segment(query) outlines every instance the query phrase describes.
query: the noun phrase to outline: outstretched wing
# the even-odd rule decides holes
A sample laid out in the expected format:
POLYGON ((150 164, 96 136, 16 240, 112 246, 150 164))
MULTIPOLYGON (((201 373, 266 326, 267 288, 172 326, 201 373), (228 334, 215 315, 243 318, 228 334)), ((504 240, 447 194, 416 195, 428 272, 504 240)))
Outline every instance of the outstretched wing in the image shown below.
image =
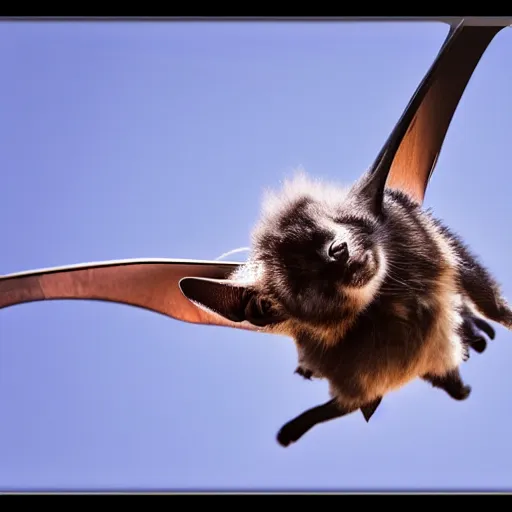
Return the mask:
POLYGON ((466 26, 462 24, 452 27, 436 59, 418 87, 405 111, 390 135, 377 159, 397 140, 397 147, 387 184, 391 188, 400 189, 419 202, 423 202, 426 189, 439 155, 448 129, 458 104, 471 77, 484 52, 498 32, 502 30, 504 26, 466 26))
MULTIPOLYGON (((223 280, 237 267, 237 263, 220 263, 215 261, 177 260, 124 260, 37 270, 0 277, 0 308, 28 302, 56 299, 81 299, 110 301, 144 308, 187 322, 251 329, 247 326, 233 323, 212 312, 200 308, 184 296, 179 287, 180 280, 184 277, 205 277, 223 280)), ((376 160, 393 153, 393 165, 387 183, 389 187, 398 188, 422 203, 428 182, 433 170, 448 128, 459 101, 470 78, 483 53, 502 26, 464 26, 460 24, 451 29, 436 59, 418 88, 376 160)))
POLYGON ((43 269, 7 275, 0 277, 0 309, 18 304, 37 301, 57 299, 79 299, 96 300, 120 303, 139 307, 163 314, 176 319, 191 323, 225 325, 240 328, 247 328, 243 325, 232 323, 219 316, 198 307, 181 293, 179 282, 183 277, 192 276, 223 279, 237 267, 238 263, 210 261, 161 259, 130 259, 43 269))

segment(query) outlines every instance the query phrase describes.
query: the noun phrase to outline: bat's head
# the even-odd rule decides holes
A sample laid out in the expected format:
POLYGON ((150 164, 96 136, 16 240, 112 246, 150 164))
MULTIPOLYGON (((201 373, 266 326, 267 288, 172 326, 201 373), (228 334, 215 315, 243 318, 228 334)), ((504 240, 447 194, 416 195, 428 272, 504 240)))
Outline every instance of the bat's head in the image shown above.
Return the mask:
POLYGON ((182 281, 182 289, 186 296, 235 322, 247 321, 255 326, 276 329, 276 325, 289 319, 313 326, 326 326, 340 321, 344 313, 352 315, 362 310, 373 300, 385 276, 386 262, 384 246, 386 222, 382 206, 383 191, 372 185, 371 175, 365 175, 350 189, 346 190, 309 180, 304 174, 300 174, 286 183, 280 192, 268 194, 264 203, 262 216, 253 233, 252 251, 249 260, 226 282, 206 281, 192 278, 182 281))

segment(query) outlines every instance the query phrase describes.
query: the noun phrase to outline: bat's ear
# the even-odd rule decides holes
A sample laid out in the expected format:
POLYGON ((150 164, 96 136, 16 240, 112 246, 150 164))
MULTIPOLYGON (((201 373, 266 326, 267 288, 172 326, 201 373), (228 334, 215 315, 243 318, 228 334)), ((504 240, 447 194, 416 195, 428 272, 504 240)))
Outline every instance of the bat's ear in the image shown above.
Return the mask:
POLYGON ((351 192, 357 199, 360 204, 364 204, 368 210, 377 216, 381 216, 384 196, 385 183, 390 170, 391 161, 387 163, 389 164, 378 167, 376 171, 371 172, 371 171, 366 172, 354 186, 351 192))
POLYGON ((186 277, 180 280, 179 285, 183 295, 200 307, 205 308, 233 322, 241 322, 246 321, 257 327, 264 327, 285 321, 285 316, 277 310, 273 304, 262 296, 250 286, 242 285, 234 281, 203 278, 186 277))

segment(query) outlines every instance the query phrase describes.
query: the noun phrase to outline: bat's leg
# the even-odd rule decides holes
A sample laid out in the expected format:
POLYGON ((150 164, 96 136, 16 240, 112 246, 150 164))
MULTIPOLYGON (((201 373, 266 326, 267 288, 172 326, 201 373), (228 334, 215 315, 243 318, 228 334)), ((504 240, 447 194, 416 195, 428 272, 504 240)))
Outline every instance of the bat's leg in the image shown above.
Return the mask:
POLYGON ((317 424, 332 420, 346 415, 355 411, 355 408, 342 408, 335 399, 331 400, 323 404, 307 410, 300 415, 285 424, 280 430, 277 435, 277 440, 281 445, 285 447, 296 441, 317 424))
POLYGON ((464 384, 458 368, 453 370, 442 376, 431 375, 429 374, 423 376, 422 379, 433 384, 431 386, 444 390, 455 400, 464 400, 470 395, 471 387, 464 384))
POLYGON ((304 379, 311 380, 313 376, 313 372, 310 370, 300 365, 295 369, 295 373, 303 377, 304 379))
POLYGON ((500 324, 509 329, 512 329, 512 310, 505 299, 501 294, 497 285, 487 271, 476 262, 472 262, 471 268, 469 265, 464 266, 461 274, 462 284, 469 297, 480 312, 487 318, 500 324))
POLYGON ((463 315, 462 336, 463 343, 474 350, 478 353, 483 353, 487 346, 487 342, 482 334, 486 334, 490 339, 494 339, 495 335, 495 331, 491 325, 484 320, 470 314, 463 315))
POLYGON ((294 372, 295 373, 301 376, 305 379, 310 380, 314 377, 320 377, 320 375, 315 373, 314 371, 309 368, 306 361, 304 357, 303 349, 299 346, 297 346, 298 352, 298 365, 294 372))
POLYGON ((377 409, 380 404, 382 400, 382 396, 369 403, 364 406, 360 407, 360 409, 367 423, 368 422, 369 422, 371 418, 377 409))

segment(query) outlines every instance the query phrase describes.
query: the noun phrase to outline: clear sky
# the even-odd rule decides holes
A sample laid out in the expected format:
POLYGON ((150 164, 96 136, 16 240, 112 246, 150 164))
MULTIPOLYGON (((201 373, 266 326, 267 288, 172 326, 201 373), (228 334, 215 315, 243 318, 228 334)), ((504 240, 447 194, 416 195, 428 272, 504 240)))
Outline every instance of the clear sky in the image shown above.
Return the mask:
MULTIPOLYGON (((0 145, 1 229, 0 274, 54 266, 114 259, 153 257, 213 259, 227 250, 248 244, 264 187, 275 187, 299 165, 314 175, 351 183, 371 163, 445 39, 447 25, 419 23, 90 23, 1 23, 0 28, 0 145)), ((293 373, 297 358, 290 339, 221 328, 186 324, 143 310, 117 304, 61 301, 28 304, 0 310, 0 489, 109 490, 305 490, 512 489, 512 377, 512 334, 501 328, 485 355, 475 355, 463 368, 464 379, 474 387, 471 398, 459 404, 420 380, 387 397, 368 425, 359 413, 312 429, 300 442, 284 450, 274 440, 280 426, 300 412, 329 398, 325 382, 306 382, 293 373)), ((453 120, 425 202, 464 237, 501 281, 506 295, 512 297, 510 259, 512 94, 512 34, 506 28, 492 43, 473 76, 453 120)))

